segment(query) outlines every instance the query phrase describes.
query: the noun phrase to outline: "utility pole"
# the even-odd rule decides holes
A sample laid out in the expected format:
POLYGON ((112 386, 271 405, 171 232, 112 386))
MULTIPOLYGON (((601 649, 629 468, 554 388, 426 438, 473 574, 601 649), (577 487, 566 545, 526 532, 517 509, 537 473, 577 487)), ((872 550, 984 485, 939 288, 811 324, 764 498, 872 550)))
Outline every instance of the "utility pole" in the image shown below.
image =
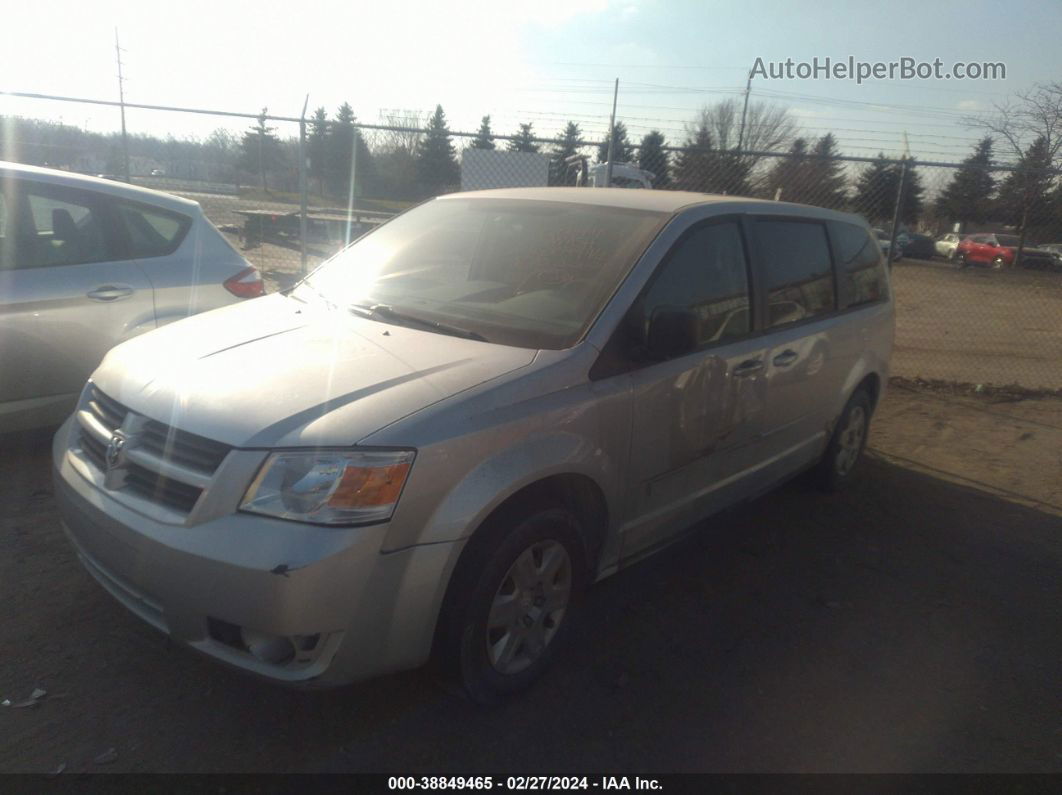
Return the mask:
POLYGON ((748 75, 746 87, 744 95, 744 102, 742 115, 739 130, 739 135, 737 147, 739 155, 742 149, 744 140, 744 136, 751 85, 753 73, 751 69, 748 75))
POLYGON ((898 184, 893 216, 890 233, 890 243, 888 255, 888 263, 890 268, 896 253, 896 243, 904 198, 906 180, 908 165, 908 156, 905 154, 901 160, 898 184))
POLYGON ((910 153, 907 131, 903 131, 904 151, 901 159, 897 193, 890 232, 889 265, 891 266, 896 250, 896 244, 904 201, 904 197, 910 153))
POLYGON ((118 76, 121 122, 121 129, 123 153, 123 174, 125 182, 129 183, 131 181, 130 174, 129 155, 125 113, 124 96, 124 79, 122 70, 121 49, 119 43, 118 30, 115 26, 115 44, 118 76))
POLYGON ((613 170, 613 165, 615 129, 615 120, 618 96, 618 77, 615 81, 614 96, 609 131, 609 143, 607 151, 607 157, 605 183, 605 187, 611 187, 611 182, 613 170))
POLYGON ((351 240, 352 228, 352 224, 354 216, 355 192, 355 185, 357 166, 358 134, 358 128, 352 124, 351 129, 352 142, 351 163, 349 179, 348 204, 348 213, 345 238, 345 246, 349 246, 351 240))
POLYGON ((306 134, 306 111, 308 104, 309 95, 307 93, 300 117, 298 153, 299 159, 300 218, 300 243, 301 272, 304 277, 307 272, 307 207, 308 197, 306 134))

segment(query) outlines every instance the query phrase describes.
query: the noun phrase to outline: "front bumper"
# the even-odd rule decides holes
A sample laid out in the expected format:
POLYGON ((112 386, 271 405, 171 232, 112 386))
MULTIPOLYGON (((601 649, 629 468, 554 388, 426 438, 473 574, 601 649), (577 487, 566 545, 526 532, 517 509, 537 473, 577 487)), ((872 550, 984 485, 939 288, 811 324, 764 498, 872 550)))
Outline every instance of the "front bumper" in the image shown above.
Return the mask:
POLYGON ((326 528, 233 512, 193 526, 164 523, 120 503, 84 475, 82 463, 69 451, 70 419, 56 435, 52 450, 55 493, 65 530, 87 570, 127 608, 176 640, 226 663, 276 681, 305 686, 335 685, 422 664, 427 658, 447 578, 460 551, 461 542, 417 546, 381 554, 388 524, 351 528, 326 528), (302 640, 296 656, 281 663, 266 661, 232 640, 232 629, 302 640))

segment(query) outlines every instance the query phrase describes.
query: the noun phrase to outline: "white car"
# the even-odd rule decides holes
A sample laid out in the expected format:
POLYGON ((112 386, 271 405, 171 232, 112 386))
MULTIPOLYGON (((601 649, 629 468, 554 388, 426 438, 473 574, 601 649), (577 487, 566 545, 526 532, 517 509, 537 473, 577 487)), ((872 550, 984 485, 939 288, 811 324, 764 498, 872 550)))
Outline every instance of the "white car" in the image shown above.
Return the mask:
POLYGON ((260 273, 235 250, 205 216, 196 202, 114 181, 0 161, 0 433, 60 423, 73 407, 85 381, 112 346, 180 318, 264 294, 260 273))
POLYGON ((949 260, 954 258, 956 249, 961 239, 960 235, 954 233, 950 233, 942 236, 935 241, 934 248, 937 255, 949 260))

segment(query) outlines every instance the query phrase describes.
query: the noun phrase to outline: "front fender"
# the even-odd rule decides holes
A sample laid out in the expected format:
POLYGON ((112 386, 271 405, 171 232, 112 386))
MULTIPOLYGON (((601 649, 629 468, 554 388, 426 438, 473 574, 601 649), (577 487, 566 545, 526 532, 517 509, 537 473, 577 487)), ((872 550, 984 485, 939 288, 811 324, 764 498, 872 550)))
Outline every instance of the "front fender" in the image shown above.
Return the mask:
MULTIPOLYGON (((522 489, 551 476, 571 474, 586 476, 602 489, 610 516, 616 515, 617 487, 620 475, 614 456, 587 438, 570 431, 546 431, 516 439, 514 443, 474 465, 442 498, 421 526, 405 527, 398 514, 385 543, 385 551, 413 545, 451 542, 469 537, 493 511, 522 489)), ((422 451, 418 456, 426 459, 416 463, 429 473, 446 464, 447 452, 422 451)), ((407 489, 415 486, 412 475, 407 489)))

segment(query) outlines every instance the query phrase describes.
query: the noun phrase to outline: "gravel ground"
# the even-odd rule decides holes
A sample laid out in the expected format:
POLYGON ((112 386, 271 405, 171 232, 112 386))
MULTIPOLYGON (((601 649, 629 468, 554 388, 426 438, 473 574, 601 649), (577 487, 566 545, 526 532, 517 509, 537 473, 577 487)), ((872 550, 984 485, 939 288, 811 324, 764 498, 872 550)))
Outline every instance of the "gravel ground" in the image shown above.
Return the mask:
POLYGON ((892 389, 878 411, 862 480, 843 496, 822 496, 797 483, 715 518, 684 541, 594 587, 588 595, 572 647, 537 688, 501 708, 483 710, 440 688, 425 672, 412 672, 334 691, 303 694, 260 682, 175 647, 116 603, 79 566, 58 526, 51 493, 46 432, 0 439, 0 489, 5 507, 0 523, 0 699, 22 700, 39 686, 49 692, 34 708, 0 708, 0 772, 158 771, 207 772, 357 771, 535 774, 601 771, 609 774, 690 771, 1062 772, 1062 493, 1062 400, 1001 403, 892 389))
POLYGON ((1062 273, 1021 270, 998 271, 972 266, 964 270, 943 261, 902 260, 892 266, 897 315, 896 342, 892 362, 893 374, 907 376, 999 385, 1015 383, 1031 388, 1062 389, 1062 273))

